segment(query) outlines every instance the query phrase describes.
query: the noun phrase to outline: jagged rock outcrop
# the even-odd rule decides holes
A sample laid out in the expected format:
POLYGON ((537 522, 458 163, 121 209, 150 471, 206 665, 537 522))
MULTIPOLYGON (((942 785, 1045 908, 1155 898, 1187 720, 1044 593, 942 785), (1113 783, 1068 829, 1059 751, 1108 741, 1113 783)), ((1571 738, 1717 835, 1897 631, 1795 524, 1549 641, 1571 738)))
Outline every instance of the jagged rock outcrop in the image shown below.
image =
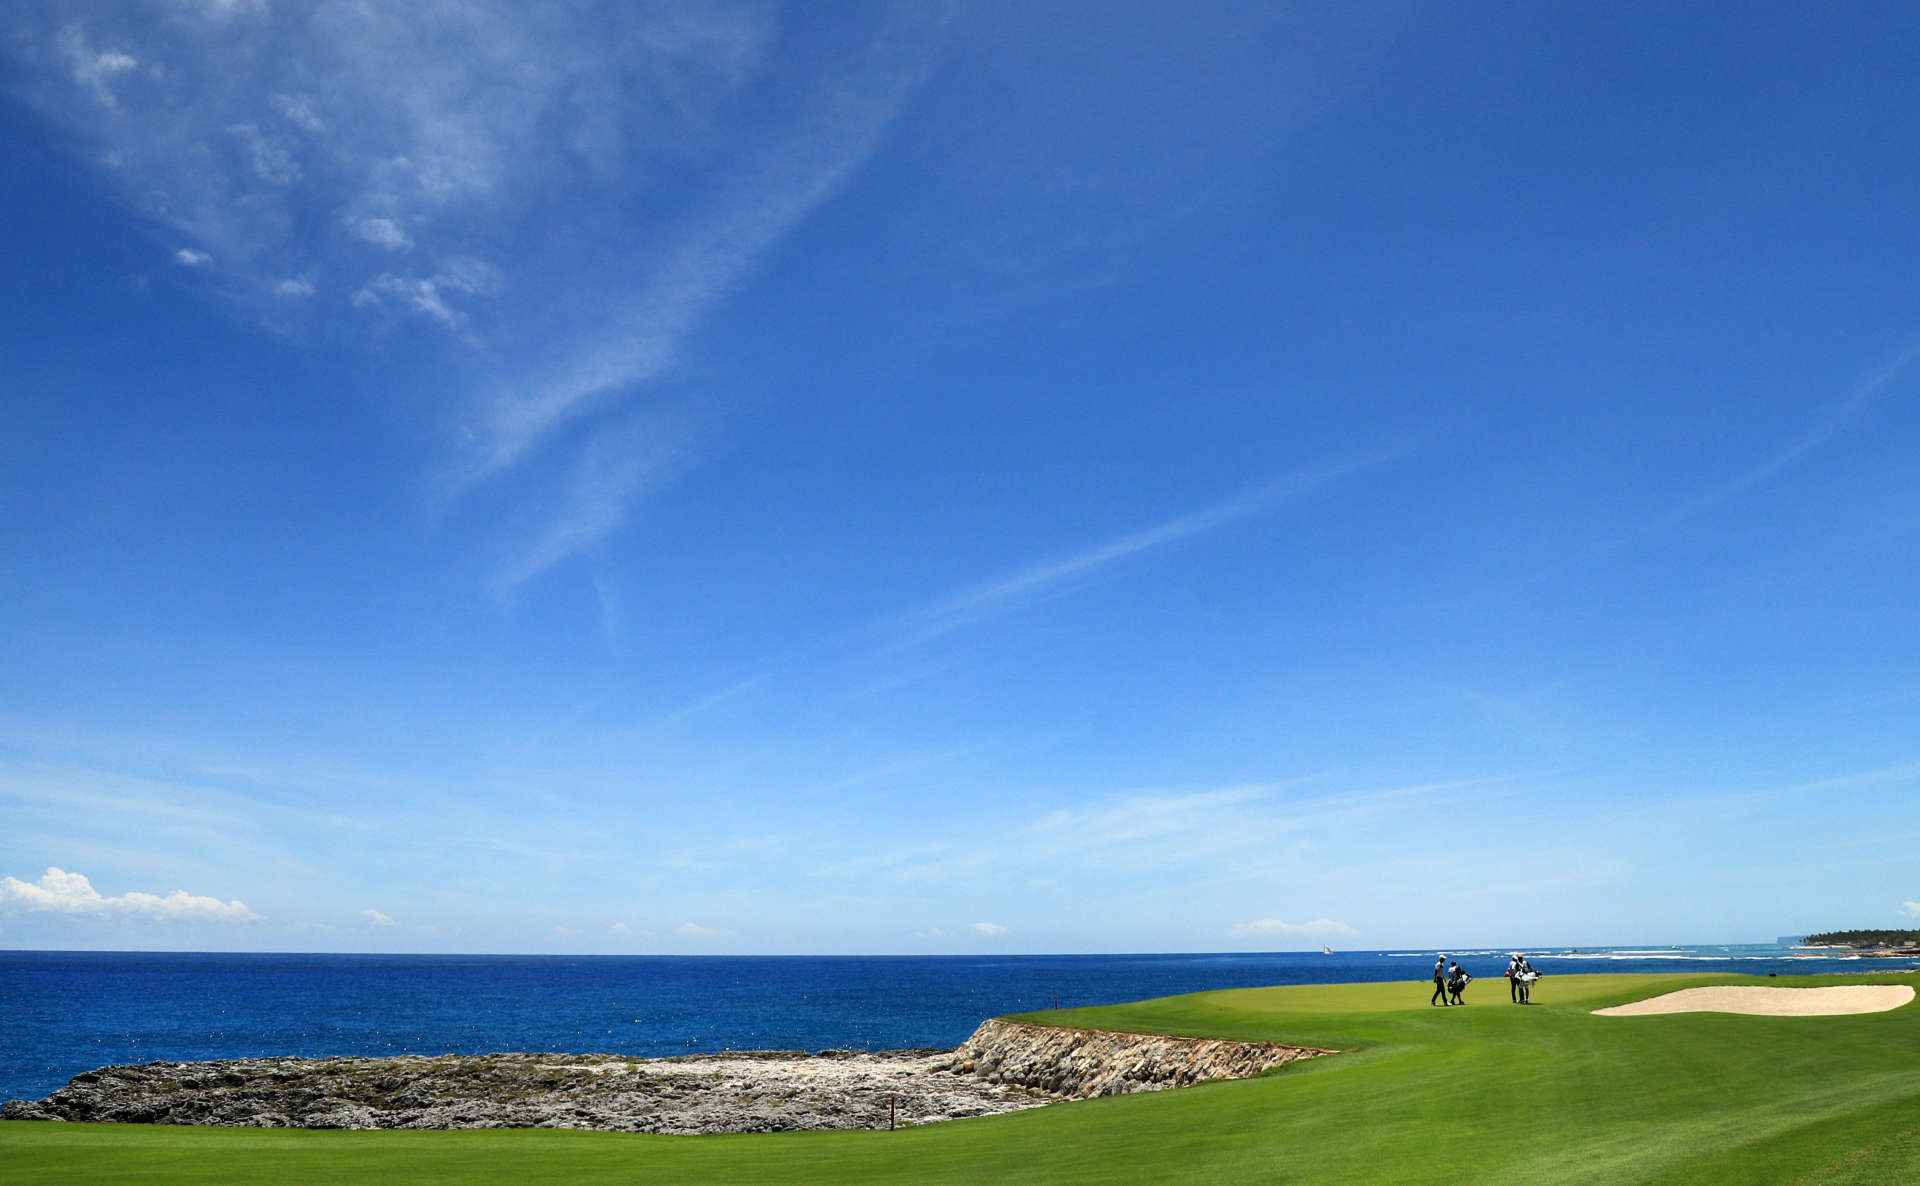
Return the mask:
POLYGON ((760 1051, 654 1059, 609 1055, 501 1054, 466 1056, 367 1058, 268 1058, 108 1067, 82 1074, 42 1101, 9 1101, 0 1112, 4 1119, 262 1127, 434 1129, 540 1127, 679 1134, 885 1128, 1036 1107, 1061 1099, 1154 1090, 1252 1074, 1331 1051, 1281 1045, 1053 1028, 991 1020, 955 1051, 760 1051))
POLYGON ((109 1067, 84 1073, 42 1101, 10 1101, 0 1113, 6 1119, 261 1127, 449 1129, 543 1127, 679 1134, 882 1128, 1017 1110, 1052 1102, 1040 1092, 940 1070, 948 1051, 918 1050, 868 1053, 761 1051, 648 1060, 614 1055, 499 1054, 471 1056, 300 1059, 272 1058, 109 1067))
POLYGON ((992 1018, 950 1055, 949 1068, 957 1074, 976 1076, 990 1083, 1014 1085, 1064 1098, 1087 1098, 1185 1086, 1203 1081, 1244 1077, 1303 1059, 1330 1054, 1336 1051, 1287 1045, 1038 1026, 992 1018))

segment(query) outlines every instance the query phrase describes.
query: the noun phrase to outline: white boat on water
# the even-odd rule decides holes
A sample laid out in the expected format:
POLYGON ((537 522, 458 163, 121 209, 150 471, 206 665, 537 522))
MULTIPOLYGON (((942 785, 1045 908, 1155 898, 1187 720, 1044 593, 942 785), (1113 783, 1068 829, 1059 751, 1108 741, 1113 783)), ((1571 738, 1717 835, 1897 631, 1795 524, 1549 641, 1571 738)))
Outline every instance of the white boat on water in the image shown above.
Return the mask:
POLYGON ((1334 954, 1333 949, 1327 945, 1323 945, 1322 952, 1323 955, 1330 955, 1334 954))

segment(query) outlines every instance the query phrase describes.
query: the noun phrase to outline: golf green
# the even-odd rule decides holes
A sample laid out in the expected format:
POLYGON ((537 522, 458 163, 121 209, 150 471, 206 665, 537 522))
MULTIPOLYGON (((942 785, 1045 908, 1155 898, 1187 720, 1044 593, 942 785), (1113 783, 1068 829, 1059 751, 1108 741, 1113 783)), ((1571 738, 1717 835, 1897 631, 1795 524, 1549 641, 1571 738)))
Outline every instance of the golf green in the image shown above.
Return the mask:
POLYGON ((7 1183, 480 1182, 1350 1183, 1443 1186, 1491 1180, 1541 1186, 1559 1183, 1856 1186, 1920 1183, 1920 1002, 1883 1013, 1827 1017, 1756 1017, 1709 1013, 1597 1018, 1590 1010, 1689 987, 1743 983, 1785 987, 1917 982, 1909 975, 1752 979, 1724 976, 1595 975, 1544 979, 1530 1008, 1509 1005, 1501 981, 1473 985, 1464 1008, 1429 1007, 1427 982, 1241 989, 1025 1016, 1029 1022, 1306 1044, 1344 1051, 1259 1078, 1083 1102, 905 1130, 688 1138, 559 1131, 341 1132, 0 1123, 0 1179, 7 1183))

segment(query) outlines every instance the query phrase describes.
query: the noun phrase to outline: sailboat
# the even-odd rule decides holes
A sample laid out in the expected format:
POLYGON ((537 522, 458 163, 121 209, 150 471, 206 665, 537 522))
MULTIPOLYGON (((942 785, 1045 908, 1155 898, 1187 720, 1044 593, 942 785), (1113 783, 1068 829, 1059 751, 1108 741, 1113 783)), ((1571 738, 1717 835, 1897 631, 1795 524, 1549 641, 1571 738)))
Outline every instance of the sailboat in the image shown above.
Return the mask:
POLYGON ((1324 955, 1330 955, 1334 954, 1333 949, 1329 946, 1323 944, 1322 953, 1324 955))

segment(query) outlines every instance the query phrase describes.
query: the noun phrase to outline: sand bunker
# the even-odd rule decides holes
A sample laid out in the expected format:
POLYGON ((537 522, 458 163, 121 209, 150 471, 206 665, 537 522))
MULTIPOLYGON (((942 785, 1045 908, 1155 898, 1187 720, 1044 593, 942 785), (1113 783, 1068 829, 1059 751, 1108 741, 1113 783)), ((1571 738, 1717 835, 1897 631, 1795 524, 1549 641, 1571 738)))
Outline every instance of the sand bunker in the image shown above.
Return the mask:
POLYGON ((1692 1012, 1712 1012, 1772 1016, 1828 1016, 1885 1012, 1902 1006, 1915 999, 1915 988, 1909 985, 1846 985, 1803 988, 1752 986, 1703 987, 1681 990, 1637 1002, 1592 1011, 1599 1016, 1636 1016, 1692 1012))

